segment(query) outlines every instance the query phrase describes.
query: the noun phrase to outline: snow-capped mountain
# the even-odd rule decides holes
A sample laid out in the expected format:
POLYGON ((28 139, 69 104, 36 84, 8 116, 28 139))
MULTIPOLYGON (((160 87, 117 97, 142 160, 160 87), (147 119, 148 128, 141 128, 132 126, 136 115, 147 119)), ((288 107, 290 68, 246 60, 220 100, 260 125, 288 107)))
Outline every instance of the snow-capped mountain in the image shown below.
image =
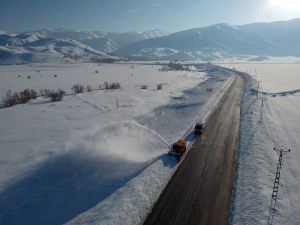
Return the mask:
POLYGON ((37 35, 21 34, 14 36, 7 34, 2 34, 0 37, 0 64, 18 64, 22 63, 43 62, 55 62, 60 60, 64 60, 72 59, 89 56, 96 56, 102 58, 110 58, 105 53, 94 49, 87 45, 81 43, 75 40, 66 38, 45 38, 37 35))
POLYGON ((45 30, 41 30, 25 32, 26 34, 35 35, 40 37, 49 38, 67 38, 77 40, 88 39, 99 38, 97 35, 92 32, 82 31, 73 30, 69 29, 43 29, 45 30))
MULTIPOLYGON (((206 60, 213 59, 236 58, 245 58, 251 56, 296 56, 300 57, 300 53, 299 49, 293 47, 293 43, 297 44, 298 39, 294 42, 290 42, 284 45, 274 41, 254 31, 256 26, 251 27, 253 31, 246 31, 236 26, 223 23, 209 26, 204 28, 196 28, 171 34, 163 37, 139 41, 120 48, 114 52, 118 55, 125 56, 136 56, 149 57, 155 59, 189 59, 187 60, 198 59, 206 60)), ((280 30, 280 26, 276 29, 280 30)), ((297 24, 300 25, 299 21, 297 24)))
POLYGON ((169 34, 167 32, 159 30, 155 30, 143 32, 134 31, 130 32, 118 32, 96 31, 81 31, 66 29, 47 29, 27 32, 23 33, 29 35, 34 35, 38 37, 49 38, 67 38, 75 40, 82 42, 88 42, 87 40, 95 40, 88 43, 100 43, 102 48, 97 47, 97 51, 98 50, 106 52, 105 49, 108 46, 103 46, 103 43, 107 42, 107 45, 114 46, 115 44, 114 50, 125 45, 141 40, 159 37, 165 36, 169 34))
POLYGON ((56 29, 52 30, 46 29, 36 31, 9 33, 11 32, 0 31, 0 64, 14 63, 23 63, 39 61, 47 61, 47 59, 53 59, 57 60, 60 58, 67 56, 75 57, 82 56, 90 56, 111 57, 106 55, 106 53, 110 53, 127 44, 137 41, 152 38, 161 37, 169 33, 158 30, 156 30, 145 32, 104 32, 100 31, 90 32, 65 29, 56 29))
MULTIPOLYGON (((288 21, 282 21, 270 23, 258 23, 238 26, 222 23, 200 28, 191 29, 171 34, 160 30, 155 30, 144 32, 133 31, 129 32, 85 31, 81 31, 66 29, 42 30, 26 32, 18 32, 12 33, 4 31, 0 31, 0 63, 3 63, 8 56, 11 57, 15 54, 40 54, 39 59, 48 58, 47 54, 54 54, 58 58, 68 56, 96 56, 105 57, 107 53, 113 53, 119 56, 136 56, 147 58, 166 60, 205 60, 240 59, 244 59, 256 61, 266 60, 269 56, 276 57, 293 56, 300 57, 300 18, 288 21)), ((34 58, 25 56, 25 58, 34 58)))
POLYGON ((155 30, 154 30, 143 32, 134 31, 130 32, 113 32, 93 31, 93 33, 97 34, 99 37, 112 39, 115 42, 119 45, 122 46, 124 46, 131 43, 147 39, 161 37, 169 35, 169 33, 158 29, 157 29, 155 30))
POLYGON ((24 44, 33 42, 39 39, 38 38, 38 37, 34 35, 18 34, 19 35, 12 34, 8 34, 4 32, 3 31, 2 35, 0 31, 0 46, 19 46, 24 44))
POLYGON ((120 45, 113 40, 108 38, 96 38, 92 39, 84 39, 80 40, 80 42, 93 48, 96 50, 101 51, 106 53, 110 53, 116 50, 121 47, 120 45))
POLYGON ((240 29, 245 31, 257 33, 263 36, 274 43, 278 45, 284 46, 291 49, 296 49, 299 53, 300 49, 300 19, 298 18, 299 19, 295 19, 287 21, 280 21, 269 23, 256 23, 239 26, 237 27, 240 29))

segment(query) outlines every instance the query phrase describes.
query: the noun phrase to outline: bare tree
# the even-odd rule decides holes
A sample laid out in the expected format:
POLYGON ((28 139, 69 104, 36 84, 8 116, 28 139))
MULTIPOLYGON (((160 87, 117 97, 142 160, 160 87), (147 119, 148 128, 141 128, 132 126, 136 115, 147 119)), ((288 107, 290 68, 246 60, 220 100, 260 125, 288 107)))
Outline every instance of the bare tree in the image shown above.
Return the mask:
POLYGON ((3 98, 2 96, 3 104, 6 108, 7 107, 12 107, 12 106, 17 104, 17 100, 15 95, 13 94, 12 94, 11 90, 8 90, 5 94, 5 95, 3 98))
POLYGON ((74 86, 70 89, 73 91, 77 94, 78 93, 84 93, 85 89, 83 85, 77 84, 76 85, 72 85, 74 86))

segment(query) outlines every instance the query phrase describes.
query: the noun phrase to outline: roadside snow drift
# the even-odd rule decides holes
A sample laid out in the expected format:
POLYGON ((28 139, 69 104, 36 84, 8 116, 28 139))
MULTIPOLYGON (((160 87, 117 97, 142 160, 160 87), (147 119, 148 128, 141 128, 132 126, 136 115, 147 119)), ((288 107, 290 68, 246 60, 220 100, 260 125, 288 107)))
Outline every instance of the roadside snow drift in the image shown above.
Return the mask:
MULTIPOLYGON (((176 160, 164 154, 169 150, 169 146, 161 137, 151 130, 133 121, 111 123, 103 127, 98 127, 88 130, 84 130, 73 134, 66 144, 66 151, 55 153, 45 162, 36 167, 21 180, 2 191, 0 197, 1 224, 62 224, 91 208, 101 201, 96 216, 104 221, 107 216, 111 216, 109 224, 118 219, 117 224, 121 224, 127 216, 119 212, 127 208, 131 214, 127 224, 132 224, 131 219, 137 223, 154 202, 152 198, 157 198, 160 189, 164 187, 164 179, 171 176, 170 167, 177 165, 176 160), (107 210, 106 204, 113 205, 114 209, 107 210), (158 161, 158 166, 150 165, 158 161), (158 169, 160 176, 155 176, 158 169), (118 189, 125 185, 123 191, 118 189), (147 173, 143 172, 149 166, 147 173), (162 169, 166 171, 161 173, 162 169)), ((85 215, 84 219, 90 218, 85 215)))

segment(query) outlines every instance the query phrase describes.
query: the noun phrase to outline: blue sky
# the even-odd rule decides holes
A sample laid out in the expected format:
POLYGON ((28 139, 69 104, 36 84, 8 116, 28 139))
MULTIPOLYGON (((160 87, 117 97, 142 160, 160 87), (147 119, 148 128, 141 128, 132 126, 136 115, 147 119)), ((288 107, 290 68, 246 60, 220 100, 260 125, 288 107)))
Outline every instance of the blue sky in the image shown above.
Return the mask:
POLYGON ((156 29, 160 29, 170 32, 174 32, 192 28, 203 27, 218 23, 229 23, 234 25, 238 25, 257 22, 267 22, 285 20, 296 18, 300 18, 300 7, 299 0, 53 0, 49 1, 43 0, 0 0, 0 30, 11 31, 29 31, 41 29, 47 29, 66 28, 87 31, 146 31, 156 29))

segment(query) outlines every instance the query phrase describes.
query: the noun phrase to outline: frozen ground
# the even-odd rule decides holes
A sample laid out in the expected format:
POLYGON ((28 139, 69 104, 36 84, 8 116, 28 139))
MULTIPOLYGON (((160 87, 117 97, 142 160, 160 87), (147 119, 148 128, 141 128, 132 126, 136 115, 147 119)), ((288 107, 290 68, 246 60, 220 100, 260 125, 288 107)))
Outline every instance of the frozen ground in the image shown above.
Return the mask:
MULTIPOLYGON (((95 64, 34 64, 30 65, 0 66, 0 96, 10 89, 14 92, 30 88, 37 90, 63 88, 67 94, 62 102, 51 102, 46 98, 41 97, 27 104, 0 109, 0 125, 1 129, 0 142, 0 224, 137 224, 143 219, 178 166, 177 161, 166 154, 171 143, 178 138, 188 135, 191 127, 197 119, 208 114, 226 86, 232 81, 232 76, 206 66, 200 66, 194 71, 180 71, 158 72, 160 66, 144 65, 109 65, 99 66, 95 64), (93 86, 95 91, 74 95, 70 88, 76 83, 93 86), (119 82, 123 87, 119 90, 101 90, 97 87, 105 82, 119 82), (163 90, 157 90, 156 85, 162 83, 163 90), (141 85, 148 85, 148 89, 141 89, 141 85), (207 92, 205 88, 213 88, 213 92, 207 92)), ((191 134, 188 140, 192 140, 191 134)))
POLYGON ((300 121, 299 117, 300 101, 300 79, 299 74, 300 68, 300 64, 235 64, 233 65, 237 70, 249 72, 250 76, 246 75, 248 80, 247 88, 243 100, 241 115, 241 121, 240 138, 237 169, 230 224, 295 224, 300 224, 300 216, 299 212, 300 208, 300 156, 299 143, 300 121), (285 154, 281 171, 280 185, 277 200, 271 198, 273 189, 278 158, 279 155, 273 150, 274 146, 277 149, 291 149, 291 152, 285 154), (260 81, 260 93, 258 97, 256 96, 257 86, 256 80, 260 81), (262 107, 262 99, 265 100, 262 107))

